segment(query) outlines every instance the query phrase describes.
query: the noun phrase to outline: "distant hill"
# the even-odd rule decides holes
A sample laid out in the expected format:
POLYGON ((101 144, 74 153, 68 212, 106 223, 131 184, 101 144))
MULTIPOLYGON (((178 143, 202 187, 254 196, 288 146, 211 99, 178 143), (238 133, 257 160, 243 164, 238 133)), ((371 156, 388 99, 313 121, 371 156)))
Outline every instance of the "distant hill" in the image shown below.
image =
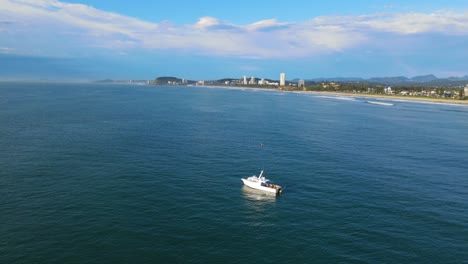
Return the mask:
POLYGON ((468 80, 468 75, 466 75, 462 77, 451 77, 447 78, 448 80, 453 81, 464 81, 468 80))
POLYGON ((182 79, 175 77, 159 77, 154 80, 154 84, 159 85, 164 85, 172 83, 178 83, 182 82, 182 79))
POLYGON ((217 82, 221 82, 222 83, 235 81, 241 79, 239 78, 225 78, 221 79, 215 81, 217 82))
POLYGON ((334 77, 332 78, 318 78, 308 79, 305 81, 320 82, 354 82, 365 81, 365 79, 357 77, 334 77))
POLYGON ((305 81, 314 82, 332 82, 353 83, 360 82, 372 84, 392 85, 403 86, 417 86, 421 85, 428 86, 446 86, 450 87, 464 85, 468 84, 468 75, 461 77, 439 78, 432 74, 417 76, 410 78, 404 76, 386 77, 374 77, 366 79, 357 77, 345 77, 323 78, 318 78, 308 79, 305 81))
POLYGON ((406 77, 402 76, 399 76, 395 77, 375 77, 368 79, 369 81, 374 82, 386 84, 392 84, 408 82, 409 80, 411 80, 406 77))
POLYGON ((436 80, 438 80, 438 79, 435 75, 431 74, 427 75, 419 76, 416 76, 412 78, 411 77, 411 81, 420 82, 428 82, 436 80))

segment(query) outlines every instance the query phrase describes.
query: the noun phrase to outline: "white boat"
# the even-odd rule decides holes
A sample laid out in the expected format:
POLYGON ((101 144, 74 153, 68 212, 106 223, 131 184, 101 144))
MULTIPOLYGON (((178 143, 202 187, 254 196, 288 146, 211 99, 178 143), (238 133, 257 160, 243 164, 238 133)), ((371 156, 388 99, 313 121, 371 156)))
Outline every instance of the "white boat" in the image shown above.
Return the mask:
POLYGON ((391 103, 390 103, 375 101, 366 101, 366 103, 378 105, 391 106, 395 105, 391 103))
POLYGON ((254 175, 246 179, 244 178, 241 179, 245 185, 251 188, 268 192, 272 193, 281 194, 283 190, 282 191, 282 186, 268 183, 270 180, 266 179, 263 175, 263 170, 262 170, 259 176, 254 175))

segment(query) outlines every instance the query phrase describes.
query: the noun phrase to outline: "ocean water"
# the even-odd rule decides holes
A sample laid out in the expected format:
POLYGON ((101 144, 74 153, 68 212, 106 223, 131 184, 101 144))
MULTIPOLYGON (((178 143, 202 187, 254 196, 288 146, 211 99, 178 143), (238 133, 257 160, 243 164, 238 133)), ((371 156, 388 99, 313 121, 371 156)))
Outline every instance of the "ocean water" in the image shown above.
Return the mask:
POLYGON ((123 85, 20 83, 0 83, 0 263, 468 263, 468 106, 394 102, 394 106, 370 105, 360 98, 345 100, 315 95, 252 90, 123 85), (286 187, 283 196, 271 196, 242 186, 240 178, 258 174, 263 167, 268 179, 286 187))

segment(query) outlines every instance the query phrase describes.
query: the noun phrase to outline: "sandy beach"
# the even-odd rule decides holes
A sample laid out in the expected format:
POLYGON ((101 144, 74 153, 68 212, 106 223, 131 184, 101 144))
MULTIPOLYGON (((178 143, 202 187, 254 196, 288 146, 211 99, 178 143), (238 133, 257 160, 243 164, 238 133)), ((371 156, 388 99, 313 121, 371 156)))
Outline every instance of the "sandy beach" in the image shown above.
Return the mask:
POLYGON ((326 95, 342 96, 353 97, 362 97, 378 99, 382 99, 395 101, 399 101, 403 100, 408 101, 429 102, 436 103, 455 104, 459 104, 468 105, 468 100, 445 99, 441 98, 421 97, 408 96, 390 95, 363 94, 346 93, 332 92, 323 92, 307 91, 302 92, 304 93, 308 93, 326 95))
POLYGON ((412 101, 433 103, 454 104, 464 105, 468 105, 468 100, 445 99, 441 98, 421 97, 408 96, 392 95, 383 95, 371 94, 353 93, 335 92, 305 91, 295 91, 281 90, 274 88, 256 88, 236 86, 214 86, 205 85, 201 86, 192 86, 195 87, 216 88, 227 89, 254 90, 264 90, 280 92, 289 92, 294 93, 309 94, 329 96, 359 97, 363 97, 377 99, 396 101, 412 101))

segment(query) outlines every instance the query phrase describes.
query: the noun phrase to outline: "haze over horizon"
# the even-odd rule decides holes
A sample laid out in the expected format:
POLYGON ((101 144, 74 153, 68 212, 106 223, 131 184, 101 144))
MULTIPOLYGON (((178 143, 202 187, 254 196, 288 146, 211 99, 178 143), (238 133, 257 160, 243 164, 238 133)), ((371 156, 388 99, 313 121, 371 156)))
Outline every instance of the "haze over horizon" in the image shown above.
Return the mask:
POLYGON ((126 3, 97 0, 81 1, 35 0, 0 0, 0 79, 18 79, 87 80, 111 78, 118 79, 152 79, 158 76, 176 76, 191 79, 215 79, 230 77, 252 76, 277 79, 280 72, 287 72, 287 79, 302 78, 358 77, 413 76, 433 74, 440 78, 467 75, 466 62, 468 55, 468 2, 454 0, 441 3, 435 0, 409 4, 405 1, 374 1, 366 0, 353 3, 346 1, 330 1, 323 3, 296 1, 275 1, 268 4, 244 0, 222 4, 214 1, 170 1, 163 4, 145 0, 134 3, 126 3))

